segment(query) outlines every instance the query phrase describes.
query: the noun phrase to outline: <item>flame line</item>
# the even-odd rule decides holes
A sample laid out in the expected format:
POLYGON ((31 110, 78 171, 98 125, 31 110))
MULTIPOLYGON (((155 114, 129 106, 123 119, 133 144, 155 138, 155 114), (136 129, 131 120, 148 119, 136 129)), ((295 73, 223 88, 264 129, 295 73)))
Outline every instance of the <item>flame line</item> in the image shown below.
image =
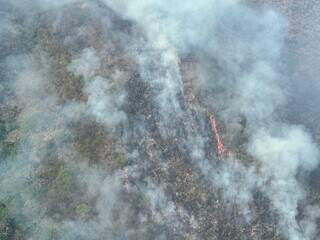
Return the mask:
POLYGON ((210 114, 210 121, 213 135, 215 138, 215 148, 218 159, 221 159, 222 155, 225 154, 229 154, 229 151, 226 150, 224 143, 220 135, 218 128, 217 122, 214 114, 210 114))

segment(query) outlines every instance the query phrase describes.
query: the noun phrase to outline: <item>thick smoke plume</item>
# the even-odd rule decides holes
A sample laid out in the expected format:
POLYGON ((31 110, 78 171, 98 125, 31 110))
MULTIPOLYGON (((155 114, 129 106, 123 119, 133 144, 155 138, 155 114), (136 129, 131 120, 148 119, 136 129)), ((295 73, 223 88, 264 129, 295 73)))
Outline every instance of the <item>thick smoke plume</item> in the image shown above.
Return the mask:
POLYGON ((318 191, 310 182, 310 176, 318 171, 319 155, 313 132, 304 122, 290 121, 290 97, 296 90, 289 87, 288 67, 282 66, 291 22, 276 8, 262 8, 262 4, 238 0, 163 1, 149 0, 114 0, 0 1, 0 152, 0 239, 216 239, 264 239, 315 240, 318 236, 320 215, 318 191))

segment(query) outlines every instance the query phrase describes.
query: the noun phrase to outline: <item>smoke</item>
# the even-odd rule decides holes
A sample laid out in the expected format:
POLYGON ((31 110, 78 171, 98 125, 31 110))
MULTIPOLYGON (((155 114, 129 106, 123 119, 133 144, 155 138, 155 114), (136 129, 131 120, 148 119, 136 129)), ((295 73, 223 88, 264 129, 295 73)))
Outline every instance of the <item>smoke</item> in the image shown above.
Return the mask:
POLYGON ((100 59, 96 55, 94 49, 84 49, 82 54, 80 58, 72 61, 68 67, 69 71, 71 71, 80 76, 84 76, 85 86, 85 91, 88 97, 87 104, 88 110, 88 114, 95 116, 96 120, 110 127, 115 126, 126 119, 125 112, 121 111, 121 107, 124 103, 125 99, 125 94, 121 87, 122 87, 120 82, 123 81, 121 74, 115 74, 111 75, 112 79, 105 79, 101 77, 94 77, 96 72, 100 66, 100 59))
POLYGON ((82 75, 86 78, 88 78, 93 77, 95 73, 98 69, 100 64, 100 60, 98 56, 96 54, 94 49, 90 48, 86 49, 84 49, 79 59, 77 59, 73 60, 71 64, 68 67, 69 71, 71 71, 75 73, 75 74, 82 75))
POLYGON ((306 197, 305 191, 296 178, 299 171, 309 171, 313 169, 317 166, 318 151, 313 143, 311 138, 304 130, 299 127, 293 126, 282 126, 268 131, 263 130, 259 131, 253 136, 251 145, 248 150, 258 159, 263 163, 260 169, 260 173, 265 179, 263 180, 271 183, 264 182, 263 187, 272 201, 272 203, 281 217, 281 222, 283 229, 287 229, 287 235, 292 239, 305 239, 300 232, 299 226, 296 221, 298 203, 306 197))
MULTIPOLYGON (((162 43, 163 53, 171 52, 173 57, 177 50, 183 52, 195 49, 203 52, 219 61, 225 72, 226 77, 223 82, 213 75, 209 75, 208 84, 215 86, 222 86, 225 91, 233 95, 229 98, 217 95, 219 105, 221 100, 228 104, 223 104, 225 118, 230 121, 230 114, 244 116, 249 124, 248 130, 253 134, 249 137, 248 150, 259 163, 259 173, 252 176, 239 166, 233 167, 245 177, 244 182, 232 179, 235 175, 230 166, 223 167, 220 174, 213 172, 215 183, 222 182, 229 198, 249 202, 252 189, 244 186, 251 186, 253 181, 257 183, 262 190, 266 192, 276 210, 281 217, 279 221, 287 235, 291 239, 303 239, 296 221, 298 203, 306 196, 302 187, 295 178, 300 169, 309 171, 318 165, 318 152, 308 133, 299 127, 293 126, 287 127, 277 123, 275 111, 284 103, 285 93, 281 91, 281 77, 276 73, 277 65, 275 61, 280 60, 281 39, 284 35, 282 31, 285 27, 284 21, 273 12, 267 12, 260 16, 253 11, 233 2, 209 1, 201 1, 196 7, 189 1, 173 6, 164 0, 159 3, 152 1, 132 1, 124 6, 117 2, 114 8, 121 12, 126 17, 143 25, 149 39, 154 44, 162 43), (169 42, 174 48, 167 47, 169 42), (273 136, 275 133, 281 136, 273 136), (266 187, 266 181, 270 181, 266 187)), ((181 84, 180 75, 173 78, 177 85, 174 88, 170 74, 168 84, 165 79, 161 81, 166 87, 164 91, 168 95, 166 99, 173 99, 181 90, 181 84), (170 93, 175 89, 175 95, 170 93)), ((174 103, 167 107, 168 102, 164 99, 165 107, 171 111, 179 112, 174 103)), ((157 67, 168 69, 165 62, 160 60, 157 67)), ((192 141, 190 148, 202 148, 196 142, 192 141)), ((200 61, 208 61, 200 53, 200 61)), ((176 66, 173 62, 169 66, 176 66)), ((211 64, 207 62, 209 68, 211 64)))
POLYGON ((318 150, 307 128, 282 121, 280 112, 287 111, 287 93, 282 87, 287 83, 281 71, 282 49, 288 26, 285 18, 273 10, 256 10, 239 1, 206 0, 164 1, 149 0, 59 1, 26 1, 22 3, 13 0, 5 3, 0 22, 0 50, 7 49, 0 54, 2 66, 0 73, 1 84, 7 93, 1 100, 1 111, 10 117, 0 117, 4 126, 1 130, 1 152, 8 152, 1 160, 0 184, 1 190, 0 199, 14 220, 13 234, 16 238, 20 235, 27 239, 235 239, 241 235, 254 239, 316 239, 318 229, 319 207, 310 202, 307 187, 299 176, 308 174, 318 166, 318 150), (219 159, 215 156, 214 141, 208 115, 212 113, 216 115, 220 133, 230 153, 219 159), (262 202, 260 194, 268 200, 262 202))

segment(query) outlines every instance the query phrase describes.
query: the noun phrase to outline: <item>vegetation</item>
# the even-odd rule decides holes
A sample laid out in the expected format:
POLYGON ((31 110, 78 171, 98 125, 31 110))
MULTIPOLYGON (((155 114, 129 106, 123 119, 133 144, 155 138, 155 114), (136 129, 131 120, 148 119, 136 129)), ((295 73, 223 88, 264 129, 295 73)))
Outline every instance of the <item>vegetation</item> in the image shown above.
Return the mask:
MULTIPOLYGON (((250 189, 250 203, 245 207, 233 199, 225 197, 230 189, 224 187, 217 181, 229 181, 228 177, 220 173, 223 161, 241 165, 245 169, 255 167, 259 171, 257 160, 248 153, 249 135, 245 116, 238 116, 240 121, 232 124, 219 116, 217 120, 221 128, 221 136, 231 155, 218 159, 215 153, 215 140, 207 113, 212 110, 204 97, 211 89, 199 90, 197 71, 198 64, 196 56, 179 56, 179 67, 185 93, 176 94, 183 113, 176 119, 172 112, 166 113, 175 120, 164 123, 157 97, 162 87, 160 82, 151 87, 154 76, 145 76, 149 81, 142 81, 141 65, 157 73, 161 82, 169 73, 157 66, 162 58, 173 57, 152 52, 144 53, 158 56, 150 63, 143 59, 143 54, 137 60, 132 57, 133 52, 140 52, 139 45, 146 42, 144 34, 135 24, 121 18, 108 8, 103 8, 98 4, 94 11, 80 0, 72 5, 65 5, 58 14, 55 10, 46 10, 33 16, 39 23, 31 23, 32 41, 25 50, 27 55, 35 57, 36 67, 30 71, 43 71, 43 87, 39 95, 30 97, 35 101, 29 104, 11 85, 12 91, 5 97, 0 96, 0 164, 8 163, 19 166, 19 171, 6 172, 7 168, 0 172, 0 180, 13 176, 15 189, 5 189, 11 194, 0 199, 0 240, 49 239, 88 239, 86 234, 93 234, 98 239, 181 239, 194 240, 198 239, 223 240, 284 240, 278 225, 277 212, 273 209, 269 199, 257 188, 250 189), (96 51, 101 63, 93 74, 109 81, 110 102, 117 101, 116 94, 122 87, 127 94, 117 110, 123 112, 127 118, 125 122, 111 127, 98 121, 88 109, 85 76, 70 71, 70 65, 87 47, 96 51), (192 140, 203 148, 205 153, 193 153, 191 144, 192 140), (211 179, 205 175, 205 171, 216 171, 220 179, 211 179), (132 49, 127 40, 131 38, 139 43, 129 43, 138 49, 132 49), (72 228, 72 237, 63 234, 72 228), (203 135, 198 144, 197 132, 203 135), (250 219, 246 219, 246 211, 250 212, 250 219), (190 157, 198 154, 197 161, 190 157), (93 230, 82 229, 83 225, 93 230), (63 21, 56 25, 57 20, 63 21)), ((309 178, 301 181, 308 186, 308 200, 312 205, 320 206, 320 187, 309 178)), ((97 110, 112 114, 112 103, 103 108, 97 103, 97 110)), ((14 41, 18 49, 22 48, 19 34, 14 41)), ((313 179, 320 179, 319 168, 312 173, 313 179)), ((240 181, 242 176, 230 176, 240 181)), ((16 23, 22 26, 30 23, 16 23)))

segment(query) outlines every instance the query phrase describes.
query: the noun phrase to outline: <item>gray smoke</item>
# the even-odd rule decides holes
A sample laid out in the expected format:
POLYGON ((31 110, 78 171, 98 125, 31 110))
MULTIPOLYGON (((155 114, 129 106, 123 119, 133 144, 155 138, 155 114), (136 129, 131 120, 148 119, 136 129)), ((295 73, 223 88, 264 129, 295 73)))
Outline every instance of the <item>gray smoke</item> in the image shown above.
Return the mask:
POLYGON ((270 215, 276 216, 277 231, 289 240, 316 239, 318 230, 319 206, 308 200, 308 188, 299 176, 308 174, 318 166, 319 152, 308 129, 281 119, 284 111, 288 111, 288 94, 282 87, 288 84, 280 65, 288 24, 285 18, 274 10, 257 10, 246 5, 243 1, 226 0, 174 1, 139 0, 67 1, 12 1, 0 2, 5 8, 0 13, 1 86, 8 92, 1 100, 1 105, 15 110, 15 126, 5 127, 3 143, 16 148, 15 153, 1 158, 0 186, 1 190, 0 199, 27 239, 217 239, 222 236, 217 229, 205 236, 201 231, 207 224, 220 227, 234 207, 239 209, 240 217, 230 221, 239 226, 254 224, 255 214, 253 206, 256 193, 264 194, 268 200, 270 215), (216 157, 208 115, 213 112, 224 125, 221 135, 232 153, 221 158, 216 157), (220 217, 214 215, 220 206, 225 210, 223 220, 209 220, 201 216, 220 217), (209 201, 210 196, 223 196, 219 201, 209 201), (303 215, 298 209, 303 204, 303 215))
MULTIPOLYGON (((218 59, 226 71, 227 78, 222 80, 213 74, 208 73, 208 85, 220 85, 233 96, 226 99, 222 96, 225 118, 229 118, 241 114, 248 120, 250 135, 248 150, 257 160, 259 165, 258 173, 252 175, 244 168, 236 165, 232 167, 227 164, 218 175, 215 171, 211 171, 215 183, 223 182, 227 198, 250 202, 251 186, 257 184, 270 198, 280 217, 279 221, 287 235, 291 239, 304 239, 303 234, 296 221, 298 203, 306 197, 305 192, 296 179, 299 169, 310 171, 318 165, 318 152, 308 132, 298 126, 288 126, 276 120, 275 110, 284 103, 285 93, 281 91, 281 77, 276 73, 277 66, 274 62, 279 61, 283 35, 284 20, 271 11, 259 15, 253 11, 244 7, 233 1, 201 1, 195 7, 193 1, 172 4, 168 1, 131 1, 125 4, 117 1, 114 8, 128 18, 138 22, 143 26, 151 42, 159 45, 165 49, 161 52, 166 55, 169 50, 172 56, 181 51, 188 51, 193 48, 204 52, 208 55, 218 59), (235 174, 234 169, 246 178, 243 182, 238 179, 233 180, 235 174)), ((174 88, 176 96, 181 90, 180 76, 175 76, 172 80, 170 73, 167 78, 161 81, 166 87, 163 91, 167 94, 166 98, 173 102, 175 98, 171 93, 174 88)), ((160 59, 158 63, 160 68, 170 69, 160 59)), ((191 148, 202 148, 193 140, 190 145, 191 148)), ((172 103, 168 108, 174 112, 178 111, 172 103)), ((174 62, 169 65, 175 67, 174 62)), ((167 105, 167 100, 163 101, 167 105)))

